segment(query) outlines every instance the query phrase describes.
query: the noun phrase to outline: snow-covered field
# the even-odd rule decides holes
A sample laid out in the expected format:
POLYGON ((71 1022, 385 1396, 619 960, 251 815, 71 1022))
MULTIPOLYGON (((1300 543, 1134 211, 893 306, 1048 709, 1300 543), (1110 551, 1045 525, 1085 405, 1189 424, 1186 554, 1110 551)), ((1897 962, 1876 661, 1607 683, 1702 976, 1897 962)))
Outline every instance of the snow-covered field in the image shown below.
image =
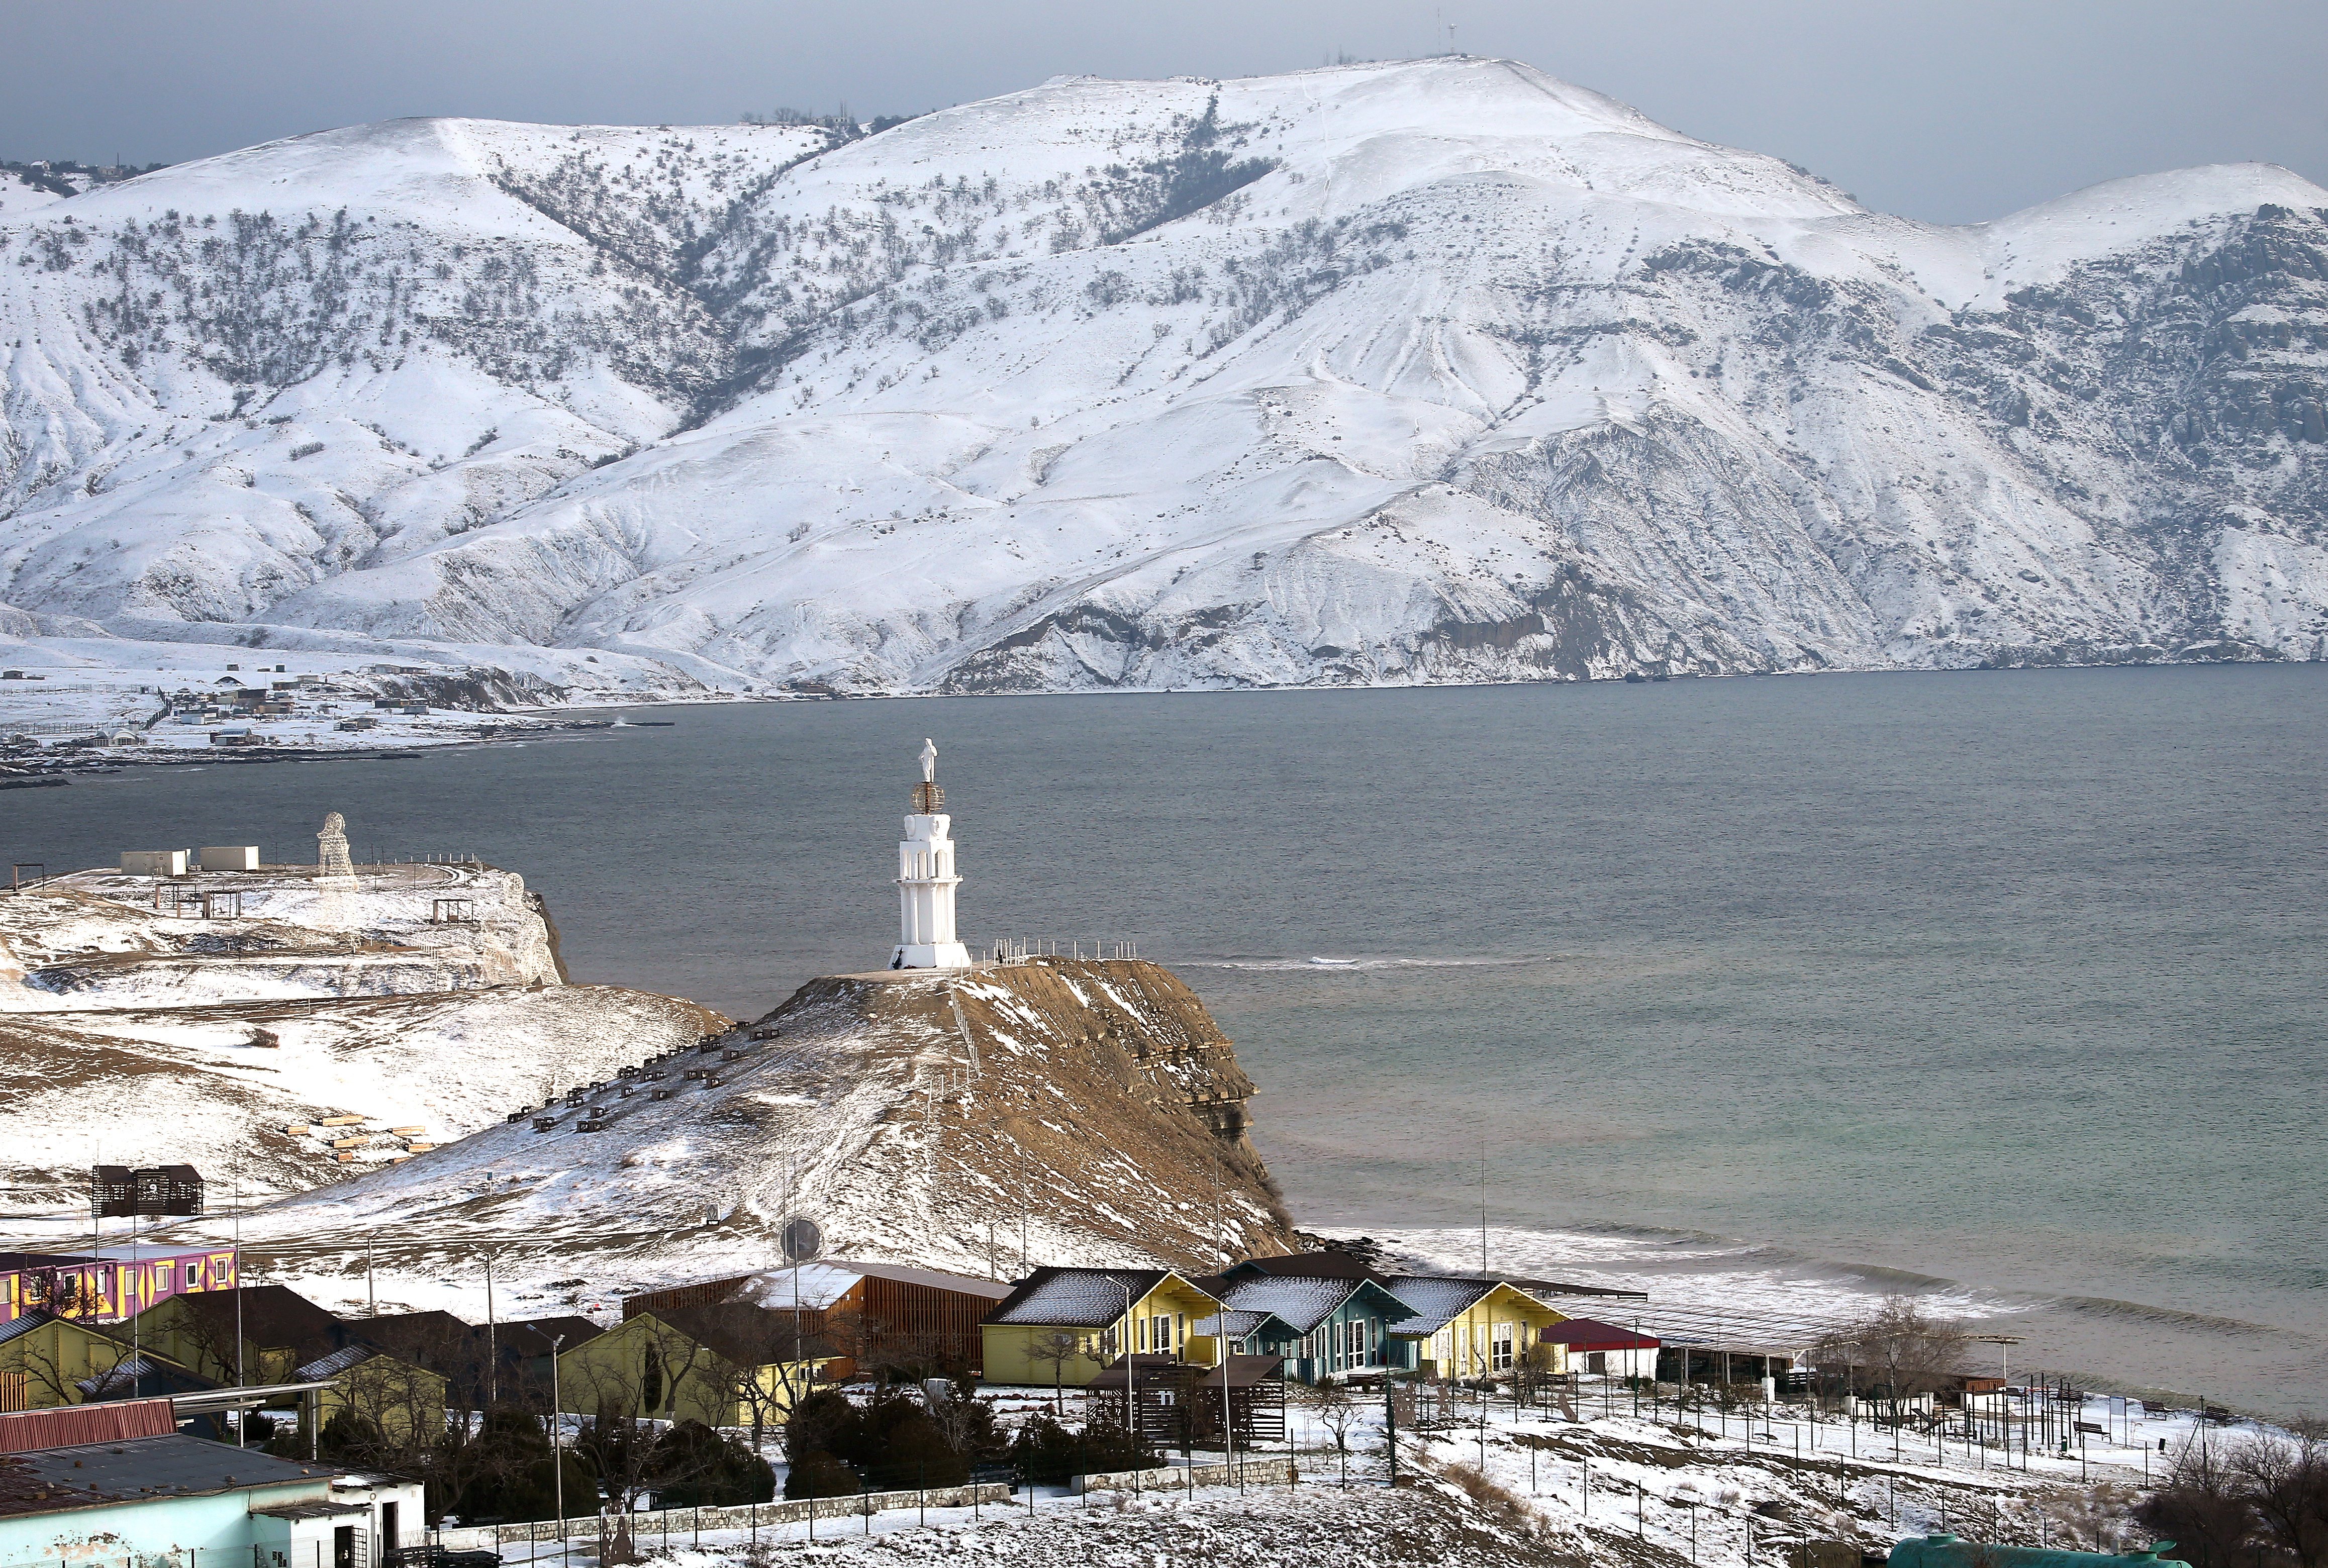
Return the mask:
POLYGON ((86 1219, 73 1195, 93 1162, 193 1162, 227 1195, 303 1190, 420 1155, 655 1052, 685 1046, 727 1021, 687 1001, 613 988, 563 985, 544 921, 519 875, 482 866, 427 863, 364 870, 349 887, 328 886, 296 869, 204 873, 186 882, 94 870, 57 878, 0 899, 0 1122, 12 1214, 25 1217, 64 1207, 63 1238, 86 1219))
POLYGON ((0 759, 17 766, 76 768, 216 756, 230 759, 286 747, 304 752, 409 748, 521 737, 561 725, 560 710, 620 704, 733 699, 743 694, 709 687, 666 665, 632 657, 494 648, 287 654, 278 646, 262 662, 246 650, 160 641, 127 643, 84 627, 85 635, 51 636, 30 630, 35 617, 0 612, 0 759), (239 692, 262 691, 283 710, 258 711, 239 692), (247 747, 213 738, 235 734, 253 738, 247 747))
POLYGON ((1689 139, 1606 99, 1509 61, 1440 58, 1214 81, 1062 79, 850 141, 811 127, 577 127, 409 119, 271 143, 0 216, 0 601, 121 637, 466 664, 503 645, 576 668, 593 655, 733 690, 967 690, 1578 678, 1615 673, 2318 655, 2328 630, 2326 193, 2281 168, 2233 164, 2117 181, 1980 225, 1944 229, 1881 215, 1780 160, 1689 139))
MULTIPOLYGON (((1329 1428, 1295 1404, 1290 1435, 1301 1481, 1291 1487, 1076 1494, 1044 1487, 1004 1507, 891 1511, 818 1524, 813 1544, 805 1524, 735 1531, 648 1533, 641 1549, 686 1568, 710 1568, 772 1554, 875 1563, 919 1559, 1056 1565, 1257 1562, 1310 1568, 1370 1568, 1384 1563, 1694 1563, 1745 1568, 1779 1562, 1789 1543, 1837 1540, 1878 1552, 1901 1536, 1949 1528, 1973 1538, 2118 1550, 2136 1544, 2132 1494, 2194 1438, 2192 1413, 2133 1417, 2124 1442, 2089 1436, 2084 1453, 2021 1456, 1913 1437, 1901 1441, 1868 1423, 1811 1417, 1801 1406, 1676 1413, 1669 1386, 1659 1407, 1632 1413, 1632 1393, 1586 1379, 1573 1410, 1515 1409, 1507 1394, 1481 1400, 1466 1392, 1398 1438, 1402 1486, 1387 1488, 1382 1414, 1368 1405, 1338 1447, 1329 1428)), ((500 1547, 511 1562, 556 1561, 569 1549, 516 1542, 500 1547)), ((2104 1400, 2072 1414, 2118 1432, 2124 1418, 2104 1400)), ((569 1550, 578 1561, 596 1545, 585 1537, 569 1550)))

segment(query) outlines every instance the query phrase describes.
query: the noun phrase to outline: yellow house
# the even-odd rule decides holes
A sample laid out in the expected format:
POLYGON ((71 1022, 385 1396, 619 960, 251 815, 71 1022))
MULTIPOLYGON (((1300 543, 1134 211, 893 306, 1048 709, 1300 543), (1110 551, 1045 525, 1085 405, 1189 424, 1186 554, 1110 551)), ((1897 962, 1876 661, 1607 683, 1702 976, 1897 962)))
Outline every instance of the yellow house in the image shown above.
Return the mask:
POLYGON ((1425 1376, 1460 1377, 1495 1376, 1524 1364, 1558 1375, 1566 1372, 1565 1347, 1543 1338, 1544 1331, 1567 1319, 1567 1316, 1510 1282, 1493 1279, 1435 1276, 1394 1276, 1385 1281, 1391 1291, 1414 1310, 1413 1318, 1388 1325, 1390 1336, 1414 1343, 1420 1354, 1419 1367, 1425 1376))
POLYGON ((785 1420, 793 1403, 820 1382, 845 1377, 855 1370, 850 1357, 836 1355, 817 1331, 795 1334, 793 1315, 744 1301, 644 1310, 558 1357, 555 1382, 561 1410, 585 1415, 608 1414, 634 1419, 693 1420, 713 1427, 756 1427, 785 1420))
MULTIPOLYGON (((35 1310, 0 1328, 0 1382, 8 1392, 7 1406, 17 1409, 41 1409, 86 1403, 91 1392, 80 1385, 104 1385, 119 1366, 122 1379, 130 1376, 135 1350, 126 1333, 118 1339, 96 1328, 35 1310)), ((149 1392, 179 1392, 192 1385, 183 1379, 184 1369, 145 1347, 149 1392)))
POLYGON ((358 1341, 295 1370, 293 1382, 331 1382, 332 1386, 319 1391, 314 1403, 300 1404, 302 1424, 312 1418, 326 1429, 333 1416, 346 1411, 369 1422, 388 1442, 400 1447, 418 1437, 423 1443, 434 1441, 446 1430, 447 1378, 440 1375, 358 1341))
POLYGON ((1205 1365, 1213 1365, 1220 1341, 1196 1334, 1197 1326, 1224 1310, 1222 1302, 1169 1270, 1037 1268, 981 1324, 985 1383, 1084 1387, 1121 1353, 1170 1356, 1205 1365))

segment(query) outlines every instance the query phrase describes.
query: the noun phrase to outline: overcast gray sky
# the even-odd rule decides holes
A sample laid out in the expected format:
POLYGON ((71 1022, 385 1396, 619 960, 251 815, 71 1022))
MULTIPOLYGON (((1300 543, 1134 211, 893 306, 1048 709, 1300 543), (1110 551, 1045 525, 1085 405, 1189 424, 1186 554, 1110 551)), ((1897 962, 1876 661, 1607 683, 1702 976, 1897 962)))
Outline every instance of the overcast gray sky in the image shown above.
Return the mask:
POLYGON ((2201 163, 2264 159, 2328 183, 2328 2, 2304 0, 1607 0, 1592 5, 1488 0, 1177 0, 1160 5, 1067 0, 898 0, 887 5, 691 0, 405 0, 390 6, 312 0, 0 0, 0 157, 174 162, 334 125, 409 115, 458 115, 561 122, 698 123, 786 106, 825 112, 844 102, 860 117, 966 102, 1066 73, 1136 76, 1255 74, 1319 64, 1336 52, 1400 59, 1453 44, 1466 52, 1510 56, 1623 99, 1684 132, 1791 158, 1882 208, 1932 221, 1976 221, 2105 178, 2201 163))

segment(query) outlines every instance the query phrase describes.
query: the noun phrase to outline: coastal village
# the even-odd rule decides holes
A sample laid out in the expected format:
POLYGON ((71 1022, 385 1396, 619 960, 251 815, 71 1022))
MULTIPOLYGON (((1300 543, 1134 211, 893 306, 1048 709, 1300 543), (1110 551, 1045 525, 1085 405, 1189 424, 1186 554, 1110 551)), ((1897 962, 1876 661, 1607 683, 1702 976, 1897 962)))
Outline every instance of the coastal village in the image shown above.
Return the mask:
POLYGON ((155 1568, 487 1568, 494 1562, 760 1563, 772 1553, 1043 1563, 1784 1563, 1803 1568, 2156 1562, 2185 1523, 2208 1530, 2194 1563, 2276 1528, 2240 1467, 2290 1444, 2316 1465, 2316 1438, 2012 1370, 2013 1336, 1972 1338, 1907 1297, 1797 1317, 1498 1269, 1483 1225, 1475 1267, 1299 1228, 1248 1137, 1253 1085, 1193 992, 1130 951, 972 950, 956 928, 960 874, 934 744, 925 743, 897 850, 898 940, 863 972, 821 978, 756 1020, 569 980, 539 897, 483 860, 364 861, 339 812, 325 815, 312 859, 266 862, 256 845, 124 849, 117 868, 16 876, 0 906, 0 1026, 12 1038, 14 1187, 32 1195, 0 1259, 0 1568, 51 1563, 155 1568), (73 1131, 125 1084, 170 1084, 182 1112, 135 1126, 136 1161, 80 1168, 73 1131))

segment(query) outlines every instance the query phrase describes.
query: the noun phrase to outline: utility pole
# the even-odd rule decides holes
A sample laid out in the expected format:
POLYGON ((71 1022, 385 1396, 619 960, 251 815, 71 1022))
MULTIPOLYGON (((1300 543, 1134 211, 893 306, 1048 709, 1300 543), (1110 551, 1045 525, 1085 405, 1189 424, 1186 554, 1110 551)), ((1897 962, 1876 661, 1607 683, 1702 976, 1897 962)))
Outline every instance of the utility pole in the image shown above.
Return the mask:
MULTIPOLYGON (((236 1341, 236 1384, 239 1390, 247 1387, 246 1359, 243 1329, 243 1291, 242 1262, 239 1253, 239 1227, 241 1165, 238 1163, 235 1171, 233 1228, 233 1255, 236 1341)), ((248 1409, 238 1410, 236 1421, 238 1448, 245 1446, 245 1431, 250 1413, 248 1409)))
POLYGON ((563 1465, 562 1454, 563 1445, 562 1400, 559 1382, 559 1357, 565 1335, 550 1336, 537 1327, 532 1330, 548 1340, 552 1347, 551 1367, 553 1386, 551 1428, 554 1488, 561 1545, 561 1561, 570 1561, 570 1544, 566 1528, 562 1485, 563 1465))
POLYGON ((498 1366, 497 1329, 493 1280, 493 1253, 488 1251, 483 1253, 488 1311, 488 1349, 486 1402, 489 1412, 498 1402, 497 1385, 498 1366))

